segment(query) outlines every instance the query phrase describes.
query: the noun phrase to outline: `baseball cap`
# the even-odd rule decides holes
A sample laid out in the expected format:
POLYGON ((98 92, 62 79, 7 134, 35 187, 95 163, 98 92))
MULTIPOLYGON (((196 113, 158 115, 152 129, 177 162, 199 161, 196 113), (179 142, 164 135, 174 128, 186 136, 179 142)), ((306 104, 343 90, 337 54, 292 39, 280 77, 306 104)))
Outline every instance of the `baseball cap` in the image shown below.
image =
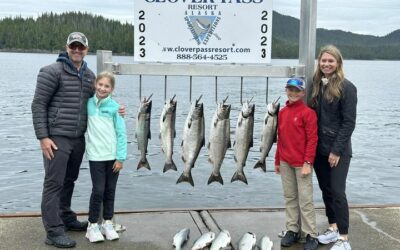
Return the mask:
POLYGON ((303 79, 299 78, 291 78, 287 81, 286 88, 289 87, 295 87, 300 90, 300 91, 305 90, 305 84, 303 79))
POLYGON ((78 42, 85 46, 86 47, 88 47, 88 40, 86 36, 83 33, 79 32, 73 32, 68 36, 67 41, 67 45, 69 45, 74 42, 78 42))

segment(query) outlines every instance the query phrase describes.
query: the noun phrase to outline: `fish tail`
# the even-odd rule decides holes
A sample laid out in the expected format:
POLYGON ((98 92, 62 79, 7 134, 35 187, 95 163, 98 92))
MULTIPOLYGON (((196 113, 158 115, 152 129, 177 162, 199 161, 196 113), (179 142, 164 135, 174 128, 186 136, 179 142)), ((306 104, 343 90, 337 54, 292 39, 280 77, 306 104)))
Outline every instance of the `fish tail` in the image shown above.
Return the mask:
POLYGON ((240 171, 236 171, 233 176, 231 180, 231 182, 237 181, 239 180, 245 183, 246 184, 248 184, 246 177, 244 173, 245 172, 240 171))
POLYGON ((139 163, 138 161, 137 170, 139 170, 141 168, 145 168, 149 170, 151 170, 150 166, 147 160, 147 158, 143 158, 141 159, 140 159, 139 163))
POLYGON ((176 183, 177 184, 182 182, 186 182, 190 183, 194 188, 194 184, 193 179, 190 171, 187 175, 184 173, 182 173, 180 177, 178 179, 176 183))
POLYGON ((172 170, 177 171, 177 168, 173 160, 170 161, 172 162, 167 163, 169 162, 165 162, 165 164, 163 169, 163 173, 164 173, 169 170, 172 170))
POLYGON ((257 161, 256 165, 255 163, 254 169, 259 168, 261 168, 263 172, 266 172, 266 165, 265 160, 263 163, 260 159, 259 161, 257 161))
POLYGON ((207 182, 208 185, 212 183, 213 182, 218 182, 222 185, 224 184, 223 181, 222 177, 219 171, 217 176, 216 174, 215 176, 212 172, 208 180, 208 184, 207 182))

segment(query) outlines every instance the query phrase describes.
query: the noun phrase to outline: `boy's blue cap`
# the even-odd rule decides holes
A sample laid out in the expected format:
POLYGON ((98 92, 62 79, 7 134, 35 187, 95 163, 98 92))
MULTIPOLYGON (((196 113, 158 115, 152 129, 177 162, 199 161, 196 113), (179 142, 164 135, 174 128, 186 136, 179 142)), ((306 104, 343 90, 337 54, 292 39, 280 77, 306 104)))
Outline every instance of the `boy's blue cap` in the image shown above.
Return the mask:
POLYGON ((289 87, 295 87, 300 90, 305 90, 305 84, 303 79, 299 78, 290 78, 287 82, 286 88, 289 87))

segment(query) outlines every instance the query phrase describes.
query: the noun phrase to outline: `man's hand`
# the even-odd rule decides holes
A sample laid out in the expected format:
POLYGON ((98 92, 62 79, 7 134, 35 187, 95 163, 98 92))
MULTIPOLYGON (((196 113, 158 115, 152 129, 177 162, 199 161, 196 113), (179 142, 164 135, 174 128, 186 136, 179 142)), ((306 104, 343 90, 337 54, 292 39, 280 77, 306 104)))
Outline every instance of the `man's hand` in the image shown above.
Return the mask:
POLYGON ((54 158, 54 154, 53 150, 58 150, 58 149, 55 143, 49 138, 42 138, 44 139, 40 139, 40 144, 42 151, 44 155, 48 160, 52 160, 54 158))

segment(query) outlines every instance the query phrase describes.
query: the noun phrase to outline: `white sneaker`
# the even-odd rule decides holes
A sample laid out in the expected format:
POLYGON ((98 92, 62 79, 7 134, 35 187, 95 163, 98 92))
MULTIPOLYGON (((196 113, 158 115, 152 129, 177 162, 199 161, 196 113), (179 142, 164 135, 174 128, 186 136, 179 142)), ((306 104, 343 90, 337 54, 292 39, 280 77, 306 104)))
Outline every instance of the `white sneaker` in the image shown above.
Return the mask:
POLYGON ((89 241, 93 243, 95 242, 99 242, 104 241, 104 238, 101 232, 100 233, 99 225, 96 223, 89 223, 88 226, 86 234, 86 238, 90 240, 89 241))
POLYGON ((332 242, 336 242, 339 238, 340 235, 338 231, 332 230, 334 229, 330 227, 324 232, 325 233, 318 236, 317 237, 318 241, 322 244, 328 244, 332 242))
POLYGON ((330 250, 351 250, 351 247, 349 242, 350 241, 344 240, 341 238, 339 238, 330 250))
POLYGON ((106 236, 106 239, 109 240, 114 240, 119 239, 119 235, 118 234, 115 230, 113 224, 111 220, 105 220, 101 227, 101 233, 106 236))

